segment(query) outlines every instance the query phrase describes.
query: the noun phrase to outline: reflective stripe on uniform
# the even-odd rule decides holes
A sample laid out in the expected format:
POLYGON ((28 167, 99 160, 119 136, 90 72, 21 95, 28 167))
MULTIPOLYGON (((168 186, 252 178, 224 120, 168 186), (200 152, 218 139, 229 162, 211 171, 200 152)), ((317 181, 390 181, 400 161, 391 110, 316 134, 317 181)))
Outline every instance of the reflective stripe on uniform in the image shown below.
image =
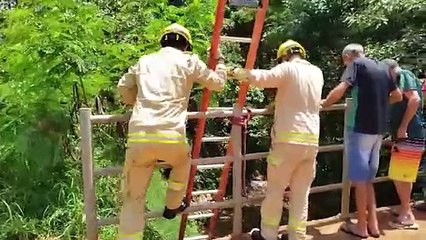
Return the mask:
POLYGON ((169 180, 168 183, 168 187, 170 190, 179 191, 183 190, 185 187, 185 183, 169 180))
POLYGON ((262 220, 261 224, 265 227, 270 228, 275 228, 279 226, 281 218, 281 215, 275 218, 269 218, 263 217, 262 220))
POLYGON ((143 232, 136 232, 138 233, 128 234, 120 234, 118 239, 121 240, 143 240, 143 232))
POLYGON ((128 136, 128 142, 131 143, 141 143, 145 142, 145 143, 149 142, 150 143, 156 143, 177 144, 185 144, 186 142, 186 138, 184 135, 176 133, 175 134, 171 133, 150 133, 141 132, 137 133, 129 133, 128 136))
POLYGON ((272 165, 274 166, 278 166, 281 163, 282 159, 282 158, 274 156, 271 154, 270 153, 267 157, 267 162, 272 165))
POLYGON ((298 232, 302 232, 306 231, 307 223, 306 221, 299 221, 295 219, 290 217, 288 221, 288 229, 294 231, 298 232))
POLYGON ((319 139, 319 135, 314 134, 310 133, 289 132, 288 132, 280 132, 276 134, 275 139, 276 141, 283 142, 295 142, 305 144, 318 144, 319 139))

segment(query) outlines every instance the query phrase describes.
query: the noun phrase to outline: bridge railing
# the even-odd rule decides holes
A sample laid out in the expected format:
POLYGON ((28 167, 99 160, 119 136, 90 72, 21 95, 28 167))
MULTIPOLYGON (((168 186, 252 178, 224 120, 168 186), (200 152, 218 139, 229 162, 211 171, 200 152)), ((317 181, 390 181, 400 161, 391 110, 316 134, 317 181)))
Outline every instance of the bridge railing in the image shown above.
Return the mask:
MULTIPOLYGON (((86 225, 86 236, 88 240, 94 240, 98 239, 98 228, 105 225, 118 224, 118 218, 110 218, 102 219, 98 218, 97 213, 95 186, 95 181, 97 177, 118 175, 122 173, 122 167, 94 168, 92 141, 92 125, 109 123, 124 122, 129 120, 130 114, 116 115, 92 115, 91 108, 80 108, 80 114, 81 154, 83 170, 84 194, 84 210, 86 225)), ((233 221, 233 234, 239 234, 242 230, 242 208, 244 205, 262 200, 265 196, 245 197, 242 196, 242 161, 257 160, 267 157, 268 152, 251 153, 241 156, 241 126, 236 125, 232 128, 231 135, 233 143, 233 156, 213 157, 196 159, 192 159, 192 165, 208 168, 218 164, 222 164, 226 162, 233 162, 233 186, 232 199, 218 202, 205 203, 192 205, 184 211, 188 213, 218 208, 234 208, 233 221)), ((350 189, 350 184, 347 178, 348 167, 345 154, 343 154, 342 182, 328 185, 313 187, 310 193, 316 193, 335 190, 342 189, 341 206, 341 217, 346 219, 349 215, 350 189)), ((205 112, 188 112, 188 119, 201 118, 212 118, 239 117, 248 113, 239 106, 235 104, 233 108, 212 108, 205 112)), ((336 104, 320 111, 330 111, 345 110, 345 120, 347 113, 346 108, 351 106, 351 100, 347 98, 345 104, 336 104)), ((344 144, 334 144, 319 147, 319 152, 344 151, 344 144)), ((272 114, 271 109, 251 109, 251 115, 265 115, 272 114)), ((145 218, 157 218, 162 216, 162 212, 145 212, 145 218)), ((388 180, 388 177, 380 177, 375 179, 376 183, 388 180)), ((208 239, 208 236, 199 236, 195 239, 208 239)), ((158 164, 158 167, 168 167, 164 164, 158 164)), ((195 191, 193 195, 198 195, 195 191)), ((206 191, 198 191, 201 193, 206 191)))

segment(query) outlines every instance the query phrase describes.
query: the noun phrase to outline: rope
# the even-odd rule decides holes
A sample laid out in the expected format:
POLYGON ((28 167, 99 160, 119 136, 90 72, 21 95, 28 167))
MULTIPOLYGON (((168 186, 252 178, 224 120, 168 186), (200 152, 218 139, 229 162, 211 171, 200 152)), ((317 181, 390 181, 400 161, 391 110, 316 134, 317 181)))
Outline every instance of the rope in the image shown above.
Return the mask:
POLYGON ((242 127, 241 136, 241 153, 243 157, 242 160, 242 193, 243 197, 247 197, 248 195, 247 189, 246 186, 246 161, 245 156, 247 152, 247 143, 248 127, 248 123, 252 116, 252 111, 248 108, 246 108, 247 112, 247 115, 245 115, 238 117, 233 117, 231 121, 233 125, 237 125, 242 127))

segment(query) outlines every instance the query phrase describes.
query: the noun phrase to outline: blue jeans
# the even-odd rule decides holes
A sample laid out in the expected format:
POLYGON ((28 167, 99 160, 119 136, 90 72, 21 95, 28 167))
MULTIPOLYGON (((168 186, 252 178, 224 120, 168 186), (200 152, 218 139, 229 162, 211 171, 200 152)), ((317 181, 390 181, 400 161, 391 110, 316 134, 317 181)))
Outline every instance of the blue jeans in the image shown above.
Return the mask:
POLYGON ((353 182, 365 182, 372 181, 375 177, 377 173, 379 164, 381 144, 382 144, 382 135, 368 134, 358 133, 351 130, 347 128, 347 135, 345 141, 345 145, 346 155, 348 162, 348 179, 353 182))

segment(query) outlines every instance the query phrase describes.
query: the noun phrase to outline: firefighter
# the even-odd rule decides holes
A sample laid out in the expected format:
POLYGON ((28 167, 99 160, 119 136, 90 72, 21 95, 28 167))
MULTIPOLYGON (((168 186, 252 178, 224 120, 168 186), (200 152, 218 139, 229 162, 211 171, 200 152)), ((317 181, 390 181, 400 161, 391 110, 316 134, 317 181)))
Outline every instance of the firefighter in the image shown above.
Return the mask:
POLYGON ((269 70, 256 70, 236 69, 233 73, 235 78, 261 88, 276 88, 277 92, 275 97, 274 118, 274 125, 271 132, 272 144, 267 160, 267 187, 266 196, 261 206, 261 229, 252 229, 251 234, 253 240, 276 240, 282 213, 284 190, 289 186, 291 190, 290 195, 290 200, 288 231, 288 236, 282 236, 282 239, 298 240, 306 238, 306 228, 309 190, 316 173, 316 158, 318 150, 319 131, 320 121, 319 117, 321 97, 324 79, 321 69, 305 60, 306 52, 302 45, 295 41, 289 40, 280 45, 277 55, 280 64, 269 70))
POLYGON ((161 47, 159 51, 152 54, 142 56, 119 81, 118 90, 125 105, 131 105, 133 109, 128 128, 128 136, 124 170, 124 177, 122 181, 123 204, 120 215, 119 234, 118 239, 123 240, 143 239, 145 195, 154 169, 158 160, 161 160, 172 167, 170 174, 166 196, 166 204, 163 214, 164 219, 172 219, 190 204, 182 200, 184 196, 188 180, 191 165, 190 148, 186 140, 186 120, 187 110, 190 93, 194 83, 198 83, 213 91, 220 91, 224 86, 227 77, 223 59, 219 59, 221 63, 217 65, 216 71, 208 69, 206 65, 197 55, 189 53, 192 48, 192 41, 190 33, 186 28, 175 23, 164 29, 160 39, 161 47))

